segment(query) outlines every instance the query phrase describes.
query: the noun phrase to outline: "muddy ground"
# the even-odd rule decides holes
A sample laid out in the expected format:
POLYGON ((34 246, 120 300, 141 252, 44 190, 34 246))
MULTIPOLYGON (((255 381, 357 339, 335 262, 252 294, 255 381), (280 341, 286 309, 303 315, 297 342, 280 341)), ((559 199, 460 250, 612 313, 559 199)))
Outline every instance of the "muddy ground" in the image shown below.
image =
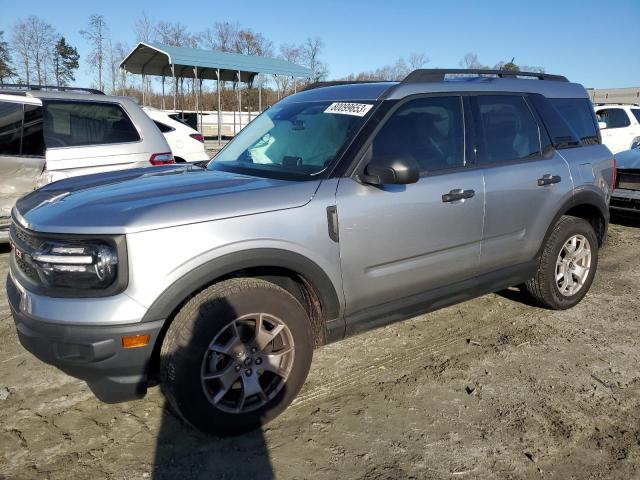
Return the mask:
MULTIPOLYGON (((509 291, 487 296, 318 349, 308 381, 294 405, 262 431, 231 439, 208 438, 187 428, 164 406, 164 399, 156 388, 142 401, 107 406, 96 401, 83 383, 68 377, 27 354, 18 343, 3 291, 0 300, 0 477, 13 479, 140 478, 209 478, 232 479, 257 478, 365 478, 369 479, 424 478, 554 478, 638 478, 640 474, 640 353, 638 331, 640 320, 640 223, 612 224, 608 244, 601 254, 598 275, 590 293, 580 305, 570 311, 554 312, 530 306, 518 292, 509 291)), ((0 277, 6 277, 6 248, 0 258, 0 277)))

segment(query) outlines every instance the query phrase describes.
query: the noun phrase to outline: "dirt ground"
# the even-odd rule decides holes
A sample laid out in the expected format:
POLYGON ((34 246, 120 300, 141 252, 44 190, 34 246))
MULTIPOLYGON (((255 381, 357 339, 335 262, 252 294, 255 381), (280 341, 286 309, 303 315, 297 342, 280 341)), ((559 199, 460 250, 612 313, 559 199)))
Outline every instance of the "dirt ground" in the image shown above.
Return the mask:
MULTIPOLYGON (((99 404, 82 382, 74 380, 31 357, 19 346, 2 288, 0 303, 0 479, 62 479, 103 478, 114 479, 197 478, 242 479, 274 478, 459 479, 474 478, 621 479, 640 478, 640 356, 638 326, 640 319, 640 223, 612 224, 593 288, 582 303, 570 311, 554 312, 530 306, 519 292, 511 290, 483 297, 322 348, 316 352, 310 376, 298 399, 284 414, 259 432, 230 439, 208 438, 185 427, 164 405, 163 397, 156 388, 142 401, 113 405, 99 404)), ((7 248, 0 256, 0 276, 6 278, 7 248)))

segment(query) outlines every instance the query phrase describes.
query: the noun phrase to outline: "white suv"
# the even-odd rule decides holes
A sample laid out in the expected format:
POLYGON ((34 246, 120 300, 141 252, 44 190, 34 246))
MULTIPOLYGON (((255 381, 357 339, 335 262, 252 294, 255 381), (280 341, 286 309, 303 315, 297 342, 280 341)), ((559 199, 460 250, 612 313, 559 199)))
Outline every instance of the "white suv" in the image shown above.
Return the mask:
POLYGON ((209 161, 210 157, 205 150, 204 140, 204 136, 187 124, 173 118, 163 111, 152 107, 144 106, 143 110, 154 122, 165 137, 173 153, 176 163, 209 161))
POLYGON ((602 141, 614 154, 640 146, 640 105, 630 104, 595 104, 595 111, 601 131, 602 141))
POLYGON ((43 89, 24 90, 0 85, 0 243, 7 242, 11 209, 18 198, 47 183, 70 177, 129 168, 145 167, 175 162, 166 140, 151 120, 133 100, 123 97, 107 96, 97 91, 78 89, 74 91, 50 91, 43 89))

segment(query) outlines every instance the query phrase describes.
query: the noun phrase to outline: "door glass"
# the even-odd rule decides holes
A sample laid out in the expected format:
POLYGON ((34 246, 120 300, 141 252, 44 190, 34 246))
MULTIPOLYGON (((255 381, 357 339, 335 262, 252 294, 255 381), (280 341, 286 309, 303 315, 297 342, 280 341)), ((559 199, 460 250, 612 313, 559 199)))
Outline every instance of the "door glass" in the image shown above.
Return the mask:
POLYGON ((112 144, 140 141, 140 137, 136 129, 122 108, 117 104, 76 101, 46 101, 45 106, 44 120, 45 124, 45 143, 48 148, 112 144))
POLYGON ((626 127, 630 125, 630 121, 626 113, 623 109, 617 108, 611 108, 609 109, 598 110, 597 115, 598 121, 606 123, 606 128, 610 129, 613 128, 621 128, 626 127))
POLYGON ((4 102, 0 102, 0 155, 20 155, 20 144, 22 124, 23 114, 23 107, 21 103, 4 102))
POLYGON ((548 99, 575 132, 584 145, 591 145, 600 143, 598 136, 597 126, 594 122, 593 106, 588 99, 572 98, 553 98, 548 99))
POLYGON ((33 156, 44 156, 45 150, 44 143, 42 106, 24 104, 24 126, 22 146, 22 155, 33 156))
POLYGON ((537 123, 523 97, 519 96, 500 95, 477 96, 472 100, 477 119, 476 123, 479 130, 477 137, 477 162, 482 163, 497 163, 530 158, 540 155, 540 137, 537 123))
POLYGON ((640 109, 631 109, 631 111, 635 117, 638 123, 639 122, 640 124, 640 109))
POLYGON ((464 127, 461 97, 434 97, 412 100, 399 107, 385 123, 374 139, 372 146, 372 161, 393 156, 405 156, 413 158, 419 165, 421 174, 446 169, 464 166, 464 127))

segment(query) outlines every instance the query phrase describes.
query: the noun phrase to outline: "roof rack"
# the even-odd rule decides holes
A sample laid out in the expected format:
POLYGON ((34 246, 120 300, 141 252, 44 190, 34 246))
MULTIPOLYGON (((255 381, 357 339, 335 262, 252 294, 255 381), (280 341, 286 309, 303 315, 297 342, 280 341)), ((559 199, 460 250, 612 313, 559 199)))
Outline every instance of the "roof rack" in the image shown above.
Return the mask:
POLYGON ((628 106, 640 106, 640 104, 636 103, 628 102, 595 102, 594 105, 597 106, 611 105, 628 106))
POLYGON ((548 80, 568 82, 567 78, 563 76, 536 72, 527 72, 504 70, 476 69, 418 69, 410 73, 401 83, 432 82, 439 82, 444 81, 446 75, 473 75, 482 76, 487 75, 496 76, 500 78, 508 78, 531 77, 541 80, 548 80))
POLYGON ((104 92, 100 90, 88 88, 72 87, 65 86, 45 85, 9 84, 0 84, 0 90, 8 89, 12 90, 31 91, 50 91, 73 92, 81 92, 93 94, 104 95, 104 92))

